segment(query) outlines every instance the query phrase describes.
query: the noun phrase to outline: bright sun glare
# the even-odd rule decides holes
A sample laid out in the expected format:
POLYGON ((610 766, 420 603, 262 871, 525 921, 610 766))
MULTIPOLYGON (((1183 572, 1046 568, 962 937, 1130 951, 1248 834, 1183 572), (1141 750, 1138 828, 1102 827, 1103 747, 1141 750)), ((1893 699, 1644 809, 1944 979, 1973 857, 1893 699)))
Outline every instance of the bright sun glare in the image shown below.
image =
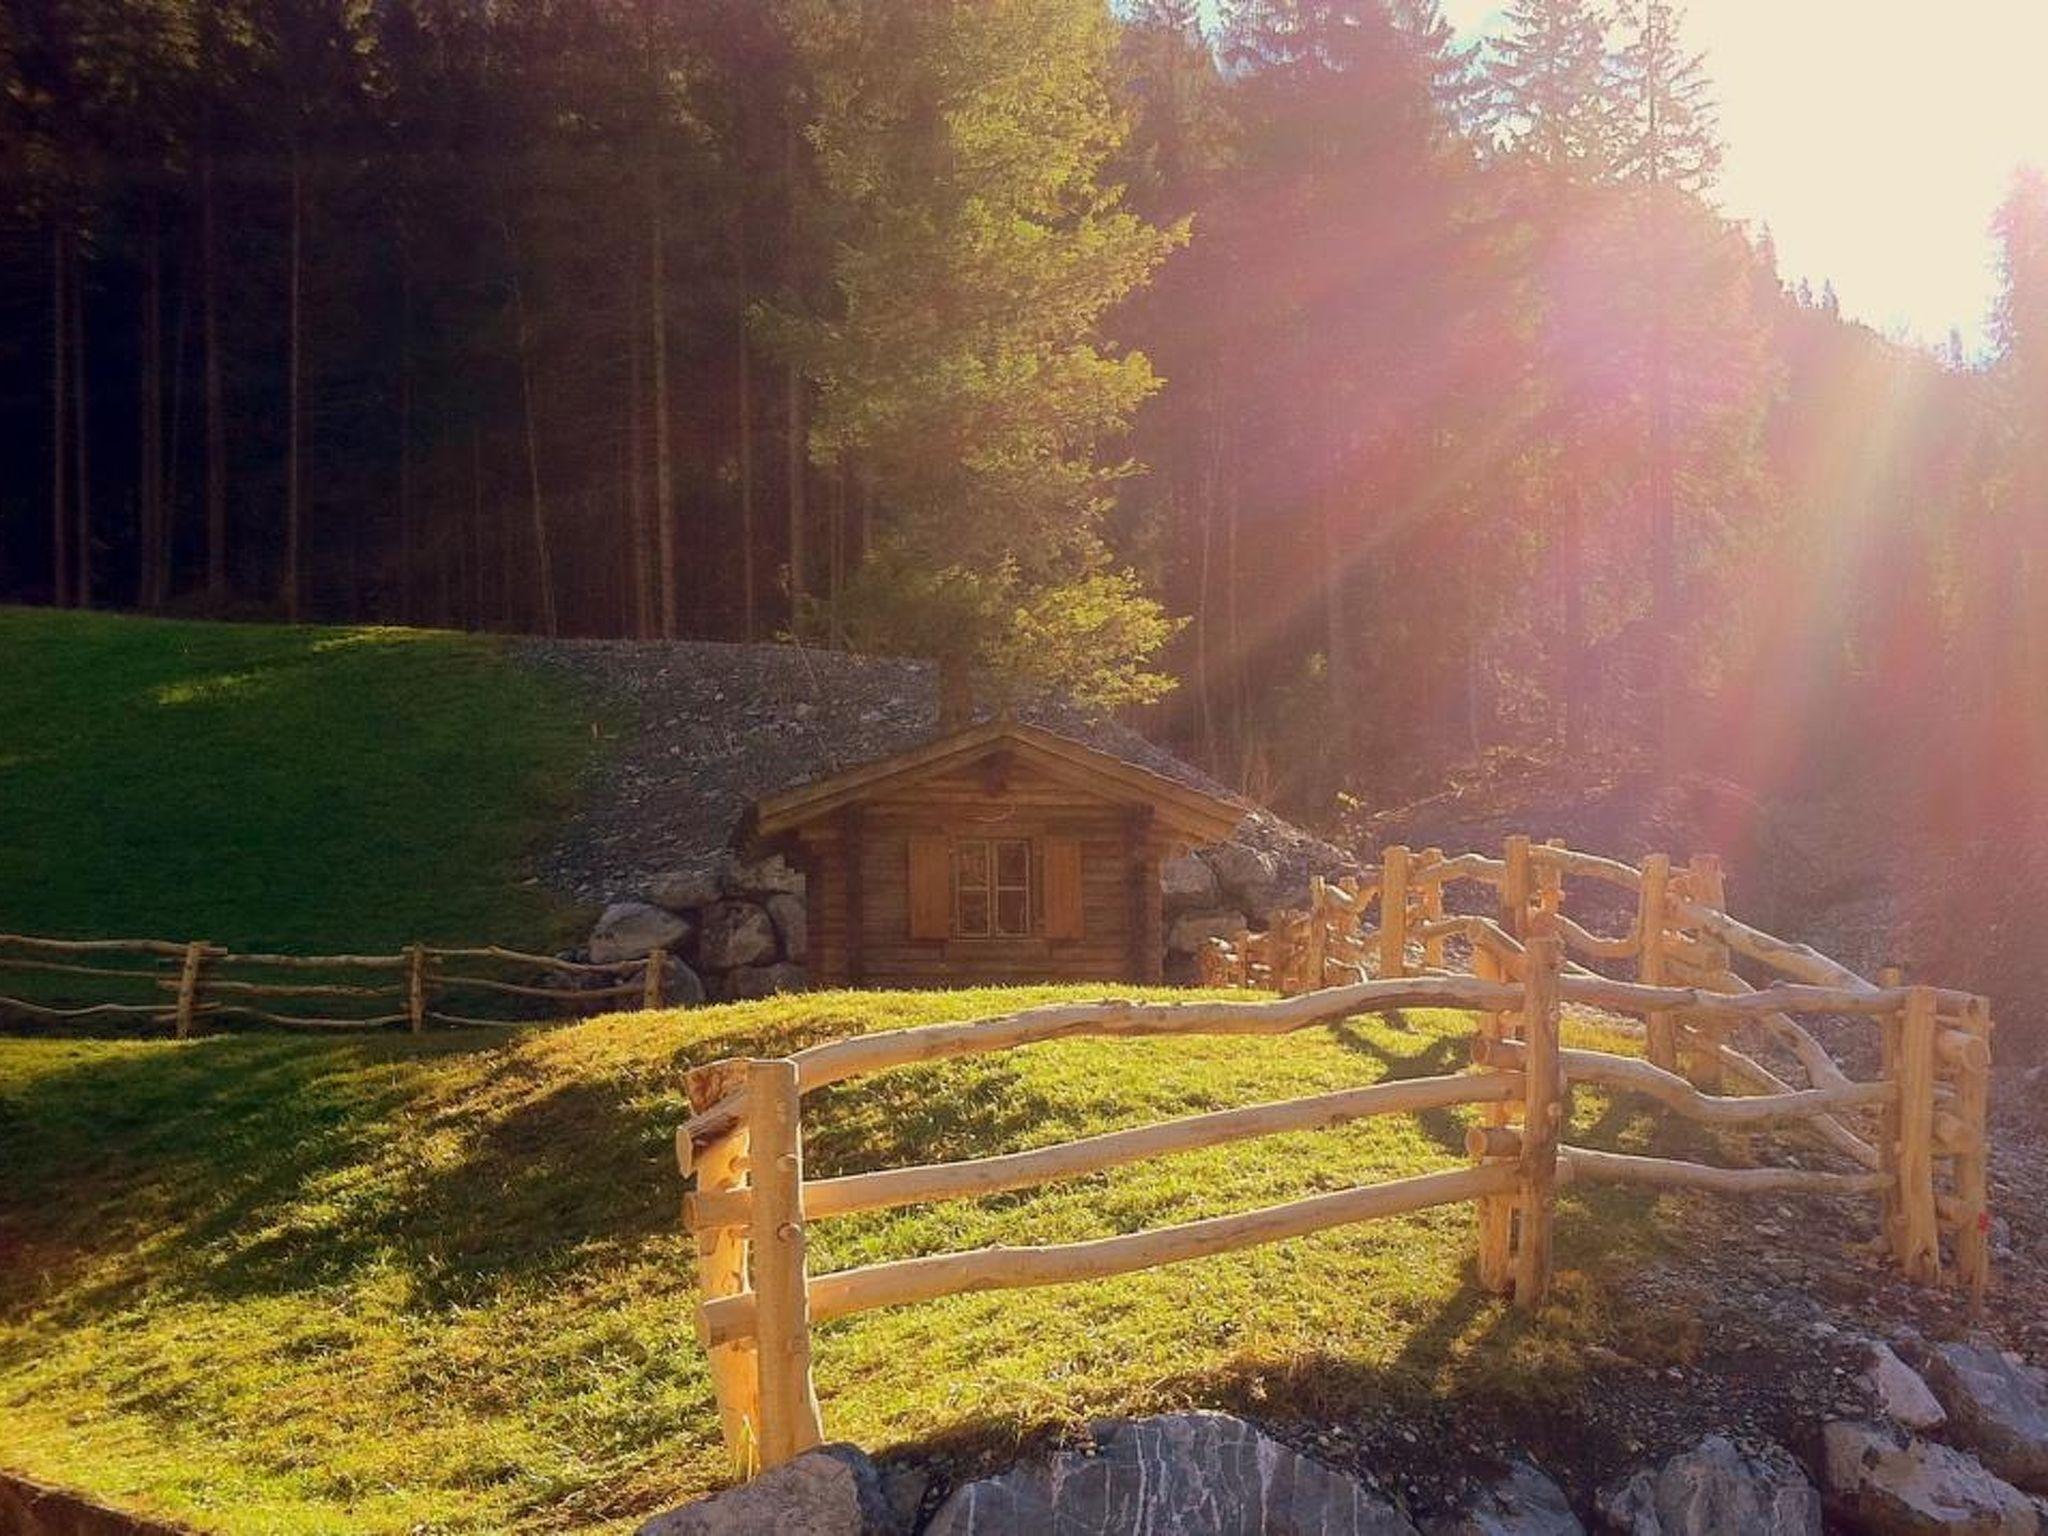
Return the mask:
MULTIPOLYGON (((1989 222, 2017 164, 2048 164, 2048 98, 2039 69, 2048 51, 2048 4, 2041 0, 1976 0, 1961 6, 1929 7, 1878 0, 1690 0, 1686 25, 1691 44, 1706 53, 1728 147, 1719 198, 1730 215, 1772 227, 1786 281, 1834 282, 1847 312, 1880 328, 1939 343, 1957 325, 1972 351, 1980 346, 1996 286, 1989 222)), ((1469 36, 1498 18, 1497 0, 1446 0, 1445 13, 1469 36)))

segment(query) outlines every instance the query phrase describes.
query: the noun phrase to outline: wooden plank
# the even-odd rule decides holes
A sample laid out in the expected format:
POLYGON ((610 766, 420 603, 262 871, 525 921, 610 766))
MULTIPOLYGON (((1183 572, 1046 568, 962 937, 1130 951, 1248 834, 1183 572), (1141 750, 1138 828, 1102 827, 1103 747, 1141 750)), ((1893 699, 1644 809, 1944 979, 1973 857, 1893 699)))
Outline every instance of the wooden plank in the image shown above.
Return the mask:
POLYGON ((908 936, 914 940, 945 940, 952 932, 952 879, 950 840, 943 835, 921 834, 907 838, 908 936))
POLYGON ((1523 1014, 1525 1064, 1524 1077, 1523 1157, 1520 1167, 1520 1234, 1516 1258, 1515 1305, 1531 1311, 1545 1300, 1551 1283, 1554 1212, 1558 1149, 1564 1104, 1559 1039, 1560 1007, 1558 984, 1563 961, 1562 940, 1546 928, 1531 936, 1524 961, 1525 1004, 1523 1014))
POLYGON ((820 1417, 811 1378, 811 1314, 806 1271, 806 1238, 802 1200, 802 1162, 797 1067, 790 1059, 750 1061, 745 1092, 750 1112, 753 1219, 749 1232, 752 1293, 756 1303, 760 1405, 759 1452, 763 1470, 780 1465, 822 1442, 820 1417))
POLYGON ((1931 1284, 1940 1278, 1940 1257, 1934 1184, 1935 1036, 1939 1018, 1932 988, 1914 987, 1901 1017, 1897 1079, 1900 1126, 1898 1157, 1898 1214, 1895 1234, 1896 1252, 1902 1268, 1911 1279, 1931 1284))
MULTIPOLYGON (((708 1361, 723 1438, 732 1470, 741 1477, 751 1476, 758 1466, 760 1398, 756 1347, 751 1339, 709 1348, 708 1361)), ((679 1141, 678 1151, 685 1177, 694 1173, 697 1198, 707 1198, 745 1189, 751 1136, 744 1115, 731 1129, 697 1148, 679 1141)), ((738 1295, 746 1289, 748 1236, 745 1228, 729 1227, 696 1232, 697 1278, 702 1298, 709 1300, 738 1295)), ((721 1071, 692 1073, 686 1083, 693 1109, 700 1111, 734 1093, 745 1095, 744 1064, 726 1063, 721 1071)))
POLYGON ((1042 881, 1044 937, 1053 940, 1076 940, 1083 937, 1083 878, 1082 845, 1078 838, 1063 836, 1040 839, 1042 881))

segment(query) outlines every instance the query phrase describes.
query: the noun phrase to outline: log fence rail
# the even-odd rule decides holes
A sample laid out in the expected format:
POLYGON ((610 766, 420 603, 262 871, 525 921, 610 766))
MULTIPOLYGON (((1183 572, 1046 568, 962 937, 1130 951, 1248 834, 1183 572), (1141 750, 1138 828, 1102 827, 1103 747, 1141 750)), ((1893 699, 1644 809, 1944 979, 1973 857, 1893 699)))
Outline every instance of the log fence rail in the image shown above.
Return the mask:
POLYGON ((668 954, 610 963, 574 962, 497 946, 445 947, 414 943, 393 954, 306 955, 238 952, 200 940, 60 939, 0 934, 0 983, 10 975, 46 979, 45 986, 63 987, 71 977, 89 978, 94 996, 118 990, 130 1000, 81 1002, 47 990, 40 998, 4 995, 20 989, 0 985, 0 1020, 55 1021, 106 1020, 168 1025, 177 1038, 189 1038, 204 1023, 235 1019, 283 1029, 312 1031, 518 1025, 536 1021, 493 1007, 494 1000, 513 999, 549 1006, 548 1016, 598 1005, 608 1010, 663 1007, 668 954))

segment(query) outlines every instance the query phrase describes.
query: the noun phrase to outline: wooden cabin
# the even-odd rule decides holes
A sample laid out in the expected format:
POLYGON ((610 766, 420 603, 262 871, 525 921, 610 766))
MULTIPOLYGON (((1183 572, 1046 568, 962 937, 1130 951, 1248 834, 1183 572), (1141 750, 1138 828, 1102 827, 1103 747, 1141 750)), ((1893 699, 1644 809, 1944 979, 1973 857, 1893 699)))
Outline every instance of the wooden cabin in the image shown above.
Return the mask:
POLYGON ((934 986, 1057 980, 1157 982, 1164 965, 1160 863, 1172 854, 1230 838, 1245 807, 1048 730, 1004 719, 973 726, 919 747, 762 798, 752 808, 746 831, 755 847, 780 849, 805 872, 811 979, 814 985, 934 986))

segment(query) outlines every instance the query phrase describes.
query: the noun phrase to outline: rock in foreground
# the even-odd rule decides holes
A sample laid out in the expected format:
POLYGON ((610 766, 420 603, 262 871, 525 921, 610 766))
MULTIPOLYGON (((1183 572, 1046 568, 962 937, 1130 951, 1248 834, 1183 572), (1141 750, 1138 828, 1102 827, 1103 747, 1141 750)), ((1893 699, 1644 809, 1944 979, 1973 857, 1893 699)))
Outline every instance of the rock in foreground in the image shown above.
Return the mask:
POLYGON ((1838 1420, 1823 1431, 1824 1473, 1830 1506, 1854 1530, 1873 1536, 2038 1536, 2040 1515, 2030 1499, 1967 1455, 1891 1426, 1838 1420))
POLYGON ((1723 1436, 1709 1435, 1659 1468, 1640 1471, 1602 1495, 1599 1509, 1609 1527, 1628 1536, 1728 1536, 1739 1531, 1747 1536, 1820 1536, 1823 1521, 1820 1496, 1790 1455, 1775 1445, 1742 1449, 1723 1436))
POLYGON ((904 1528, 891 1507, 876 1469, 865 1454, 850 1445, 834 1444, 815 1449, 742 1485, 653 1517, 639 1528, 638 1536, 750 1536, 769 1532, 776 1536, 895 1536, 904 1528))
POLYGON ((1414 1525, 1391 1503, 1350 1477, 1302 1457, 1235 1417, 1215 1413, 1189 1412, 1099 1426, 1093 1451, 1064 1451, 1049 1460, 964 1486, 952 1493, 927 1528, 927 1536, 1122 1536, 1134 1532, 1172 1533, 1176 1536, 1417 1536, 1414 1525))

